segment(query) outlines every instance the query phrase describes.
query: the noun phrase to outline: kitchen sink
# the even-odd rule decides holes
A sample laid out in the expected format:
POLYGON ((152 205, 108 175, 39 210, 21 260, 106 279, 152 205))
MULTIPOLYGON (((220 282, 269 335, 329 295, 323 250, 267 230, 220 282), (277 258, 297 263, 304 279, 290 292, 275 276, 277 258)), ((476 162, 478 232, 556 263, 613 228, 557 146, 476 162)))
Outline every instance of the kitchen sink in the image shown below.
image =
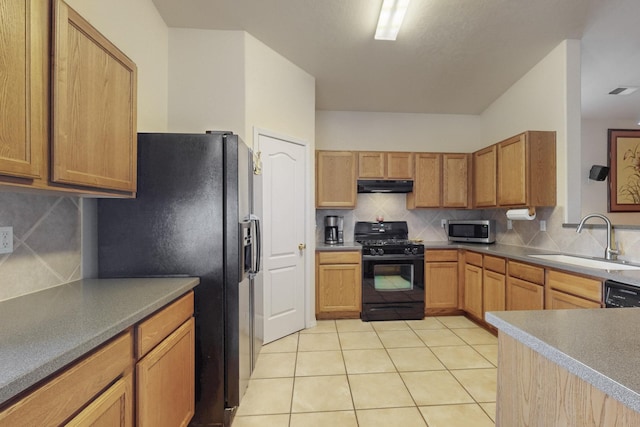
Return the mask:
POLYGON ((601 259, 589 258, 570 255, 558 254, 530 254, 526 256, 535 258, 578 266, 604 270, 640 270, 640 265, 635 265, 620 261, 612 261, 601 259))

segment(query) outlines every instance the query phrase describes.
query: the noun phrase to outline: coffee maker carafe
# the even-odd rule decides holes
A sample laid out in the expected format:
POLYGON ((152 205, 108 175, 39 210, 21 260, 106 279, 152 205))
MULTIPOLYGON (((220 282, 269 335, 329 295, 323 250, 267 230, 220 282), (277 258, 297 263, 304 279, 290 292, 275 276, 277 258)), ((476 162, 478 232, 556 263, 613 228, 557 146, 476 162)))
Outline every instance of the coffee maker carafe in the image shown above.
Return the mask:
POLYGON ((325 244, 336 244, 340 243, 339 237, 342 233, 342 227, 340 227, 342 217, 334 216, 325 216, 325 226, 324 233, 325 239, 325 244))

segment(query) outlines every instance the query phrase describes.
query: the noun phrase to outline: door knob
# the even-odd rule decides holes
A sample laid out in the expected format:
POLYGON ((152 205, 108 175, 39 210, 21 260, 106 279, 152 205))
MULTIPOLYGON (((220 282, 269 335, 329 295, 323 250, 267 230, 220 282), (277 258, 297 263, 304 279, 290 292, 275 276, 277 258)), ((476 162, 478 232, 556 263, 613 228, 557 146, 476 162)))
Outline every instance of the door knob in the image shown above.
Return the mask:
POLYGON ((306 249, 306 244, 302 243, 301 242, 298 246, 298 249, 301 251, 305 249, 306 249))

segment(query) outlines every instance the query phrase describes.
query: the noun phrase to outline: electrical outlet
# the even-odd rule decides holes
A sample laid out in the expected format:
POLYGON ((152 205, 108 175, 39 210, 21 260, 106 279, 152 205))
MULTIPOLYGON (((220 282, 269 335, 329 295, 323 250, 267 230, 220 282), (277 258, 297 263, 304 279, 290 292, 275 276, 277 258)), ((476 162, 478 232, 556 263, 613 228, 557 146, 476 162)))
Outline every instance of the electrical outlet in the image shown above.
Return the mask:
POLYGON ((0 227, 0 254, 11 253, 13 252, 13 229, 10 225, 9 227, 0 227))
POLYGON ((512 230, 513 228, 512 220, 511 219, 507 219, 507 228, 508 230, 512 230))
POLYGON ((447 220, 445 219, 441 219, 441 226, 442 228, 446 228, 447 224, 447 220))
POLYGON ((546 232, 546 220, 541 220, 539 221, 540 231, 546 232))

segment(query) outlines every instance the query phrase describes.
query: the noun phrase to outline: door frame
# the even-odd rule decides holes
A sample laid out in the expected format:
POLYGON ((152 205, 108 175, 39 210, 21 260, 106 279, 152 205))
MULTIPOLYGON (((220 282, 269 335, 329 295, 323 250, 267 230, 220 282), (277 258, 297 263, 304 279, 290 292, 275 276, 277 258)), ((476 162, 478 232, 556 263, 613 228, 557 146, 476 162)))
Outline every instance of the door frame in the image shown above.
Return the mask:
POLYGON ((316 245, 315 238, 315 188, 314 184, 315 169, 314 152, 311 148, 311 144, 307 141, 262 128, 253 126, 253 145, 254 153, 259 153, 259 139, 261 135, 304 147, 305 159, 305 165, 306 172, 304 184, 306 191, 306 196, 304 206, 304 243, 306 246, 304 284, 304 293, 305 305, 304 309, 305 327, 308 328, 316 326, 315 309, 315 249, 316 245))

